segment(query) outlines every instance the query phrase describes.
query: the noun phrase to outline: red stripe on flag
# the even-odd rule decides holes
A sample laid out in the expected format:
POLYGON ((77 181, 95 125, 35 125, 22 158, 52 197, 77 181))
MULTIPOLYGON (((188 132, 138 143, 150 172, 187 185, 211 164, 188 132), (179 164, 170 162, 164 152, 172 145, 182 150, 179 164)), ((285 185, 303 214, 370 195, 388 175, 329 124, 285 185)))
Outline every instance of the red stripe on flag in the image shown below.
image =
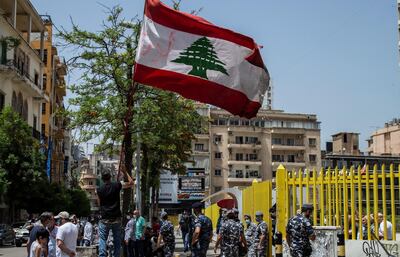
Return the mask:
MULTIPOLYGON (((258 51, 258 46, 253 39, 249 37, 224 28, 219 27, 200 17, 186 13, 174 10, 165 5, 158 0, 146 0, 145 9, 145 14, 148 18, 161 25, 177 30, 193 34, 210 37, 226 40, 250 49, 258 51)), ((260 65, 258 60, 253 64, 264 69, 264 64, 260 65)))
POLYGON ((245 117, 249 119, 255 117, 261 106, 260 103, 249 100, 245 94, 239 91, 193 76, 149 67, 136 63, 134 73, 134 81, 140 83, 153 86, 162 89, 176 92, 183 96, 183 97, 210 104, 224 109, 235 115, 245 117))

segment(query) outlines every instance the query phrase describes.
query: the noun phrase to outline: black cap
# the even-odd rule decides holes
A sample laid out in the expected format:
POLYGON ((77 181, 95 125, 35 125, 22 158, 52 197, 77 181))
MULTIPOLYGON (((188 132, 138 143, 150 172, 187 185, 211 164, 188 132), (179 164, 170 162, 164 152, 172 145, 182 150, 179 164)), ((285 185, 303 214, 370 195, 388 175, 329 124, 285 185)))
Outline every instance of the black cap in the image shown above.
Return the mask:
POLYGON ((201 202, 196 202, 192 204, 192 208, 194 209, 198 209, 203 208, 203 203, 201 202))
POLYGON ((302 212, 309 211, 307 210, 313 211, 314 208, 312 204, 311 204, 305 203, 307 204, 303 204, 301 210, 302 212))

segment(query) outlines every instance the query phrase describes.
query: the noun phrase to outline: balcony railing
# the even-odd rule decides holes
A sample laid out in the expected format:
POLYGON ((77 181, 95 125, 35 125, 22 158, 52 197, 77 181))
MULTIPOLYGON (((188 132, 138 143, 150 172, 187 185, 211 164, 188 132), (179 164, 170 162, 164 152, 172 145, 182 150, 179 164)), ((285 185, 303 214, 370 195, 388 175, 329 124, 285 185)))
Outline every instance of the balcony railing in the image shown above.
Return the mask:
POLYGON ((8 67, 14 70, 22 77, 28 80, 31 84, 36 86, 37 88, 41 89, 41 86, 39 81, 35 83, 35 79, 30 76, 29 71, 29 66, 27 67, 23 65, 18 65, 17 61, 14 59, 10 59, 5 61, 3 60, 0 64, 8 67))
POLYGON ((32 131, 32 136, 36 139, 40 141, 41 139, 41 133, 40 132, 33 128, 32 131))

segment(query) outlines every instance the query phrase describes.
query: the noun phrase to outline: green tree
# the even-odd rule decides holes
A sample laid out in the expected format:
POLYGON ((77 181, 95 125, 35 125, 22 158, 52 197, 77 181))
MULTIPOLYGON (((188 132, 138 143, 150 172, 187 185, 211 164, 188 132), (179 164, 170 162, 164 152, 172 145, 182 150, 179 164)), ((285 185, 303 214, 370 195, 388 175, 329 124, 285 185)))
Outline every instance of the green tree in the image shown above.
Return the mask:
POLYGON ((206 75, 207 70, 213 70, 218 71, 229 76, 229 75, 224 67, 225 64, 221 61, 219 59, 210 40, 206 37, 202 37, 191 44, 188 48, 181 52, 179 57, 171 62, 182 63, 193 67, 189 74, 207 79, 208 79, 207 74, 206 75))
POLYGON ((71 214, 75 214, 79 217, 86 217, 90 215, 90 201, 87 196, 86 192, 80 189, 69 189, 71 190, 67 190, 68 195, 70 195, 71 199, 70 203, 68 210, 71 214))
MULTIPOLYGON (((149 189, 146 185, 153 185, 160 176, 156 176, 161 171, 153 169, 155 176, 148 176, 147 172, 155 162, 154 149, 159 150, 161 167, 168 167, 172 169, 178 166, 182 169, 182 164, 188 160, 190 146, 191 130, 186 130, 185 138, 183 131, 189 127, 189 123, 198 117, 192 103, 173 94, 143 85, 132 85, 132 71, 140 29, 140 21, 136 19, 126 20, 122 17, 122 10, 119 6, 107 10, 108 17, 103 22, 103 28, 97 32, 86 31, 73 23, 71 32, 63 29, 59 32, 59 36, 65 46, 74 49, 75 56, 68 61, 70 68, 79 70, 82 74, 78 82, 70 88, 75 97, 69 102, 77 108, 70 112, 71 127, 79 130, 79 141, 85 141, 96 138, 100 139, 103 148, 99 148, 100 151, 122 142, 124 165, 128 173, 132 175, 133 156, 134 148, 139 140, 142 146, 143 154, 147 155, 149 161, 142 164, 143 178, 148 178, 143 185, 145 190, 149 189), (174 140, 163 138, 169 133, 174 136, 180 135, 183 137, 174 140), (176 117, 171 114, 181 115, 179 119, 182 124, 176 122, 176 117), (185 117, 187 118, 186 123, 181 120, 185 117), (149 148, 149 155, 145 150, 149 148), (168 110, 170 115, 165 115, 168 110), (136 137, 139 132, 141 137, 136 137), (183 143, 183 139, 189 139, 183 143)), ((125 189, 123 199, 123 211, 126 212, 131 206, 131 191, 125 189)))
POLYGON ((6 202, 10 208, 10 218, 14 217, 16 209, 29 209, 30 205, 39 204, 28 201, 30 195, 35 194, 40 191, 41 185, 47 182, 44 165, 44 160, 45 156, 40 152, 38 141, 32 137, 32 130, 24 120, 8 106, 0 114, 0 173, 1 183, 6 202))

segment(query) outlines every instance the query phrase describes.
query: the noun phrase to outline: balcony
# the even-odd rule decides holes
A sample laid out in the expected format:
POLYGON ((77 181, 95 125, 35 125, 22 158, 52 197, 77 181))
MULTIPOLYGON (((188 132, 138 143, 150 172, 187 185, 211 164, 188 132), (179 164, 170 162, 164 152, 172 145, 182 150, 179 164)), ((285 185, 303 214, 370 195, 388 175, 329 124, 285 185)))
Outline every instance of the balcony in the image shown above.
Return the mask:
POLYGON ((261 143, 262 142, 258 141, 255 143, 248 142, 246 143, 240 143, 233 141, 228 141, 228 148, 246 149, 257 149, 257 150, 261 149, 261 143))
POLYGON ((272 150, 286 150, 301 151, 305 150, 305 145, 303 144, 297 143, 299 144, 275 144, 273 143, 271 147, 272 150))
POLYGON ((205 133, 203 134, 195 134, 195 138, 198 139, 209 139, 210 137, 211 136, 207 133, 208 134, 205 133))
POLYGON ((81 188, 85 190, 96 190, 97 186, 96 188, 96 185, 81 185, 81 188))
POLYGON ((198 156, 209 156, 210 154, 209 150, 205 149, 201 150, 197 149, 195 149, 192 154, 198 156))
POLYGON ((256 160, 244 159, 242 160, 228 160, 228 165, 251 165, 260 166, 262 165, 262 161, 260 160, 256 160))
POLYGON ((228 179, 227 181, 231 183, 251 183, 255 180, 257 180, 259 182, 261 181, 261 177, 259 176, 250 176, 245 170, 244 174, 237 174, 236 172, 232 171, 229 174, 228 179))
POLYGON ((281 164, 286 168, 290 170, 290 169, 297 168, 304 168, 306 166, 305 162, 302 162, 299 161, 295 162, 272 162, 272 166, 275 168, 276 168, 281 164))

